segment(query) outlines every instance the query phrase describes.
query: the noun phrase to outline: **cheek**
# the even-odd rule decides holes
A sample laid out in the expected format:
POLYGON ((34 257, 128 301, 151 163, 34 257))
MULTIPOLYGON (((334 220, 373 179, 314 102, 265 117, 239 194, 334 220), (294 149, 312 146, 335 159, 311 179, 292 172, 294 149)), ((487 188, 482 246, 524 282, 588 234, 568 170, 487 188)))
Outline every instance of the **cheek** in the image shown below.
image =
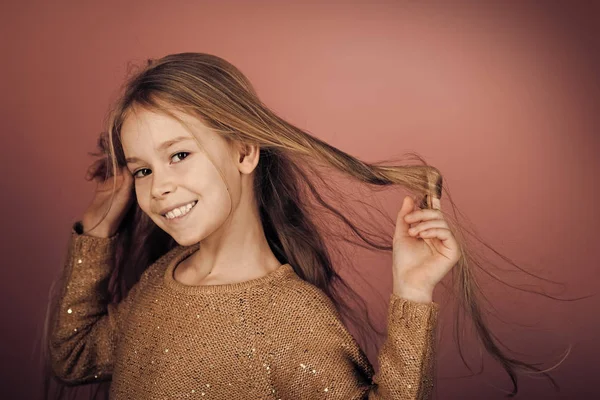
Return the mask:
POLYGON ((227 217, 229 213, 231 205, 231 199, 225 183, 220 175, 215 171, 210 172, 204 171, 203 175, 205 179, 196 180, 194 191, 199 195, 198 197, 199 203, 202 207, 202 212, 205 217, 218 220, 221 220, 227 217))
POLYGON ((203 185, 203 188, 199 191, 200 195, 199 200, 202 204, 207 212, 216 216, 221 216, 228 213, 231 204, 230 197, 225 185, 223 183, 219 177, 219 181, 215 181, 210 184, 203 185))
MULTIPOLYGON (((191 163, 185 166, 185 170, 181 169, 184 176, 181 183, 184 183, 190 186, 194 191, 207 198, 219 195, 223 192, 227 193, 227 189, 222 177, 214 165, 204 158, 192 164, 191 163)), ((222 171, 227 180, 228 171, 222 171)))
POLYGON ((134 181, 134 185, 136 198, 138 205, 143 212, 150 215, 149 204, 149 196, 148 191, 143 183, 138 183, 138 181, 134 181))

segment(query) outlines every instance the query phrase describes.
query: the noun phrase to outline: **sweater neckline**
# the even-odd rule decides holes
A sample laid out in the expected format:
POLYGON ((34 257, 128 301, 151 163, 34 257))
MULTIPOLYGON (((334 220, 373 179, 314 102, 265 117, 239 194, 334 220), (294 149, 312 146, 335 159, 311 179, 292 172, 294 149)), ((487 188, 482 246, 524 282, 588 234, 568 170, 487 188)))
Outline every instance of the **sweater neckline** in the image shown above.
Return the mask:
POLYGON ((164 276, 164 282, 166 286, 173 290, 188 294, 199 294, 222 293, 233 292, 264 284, 291 275, 295 273, 291 265, 287 263, 282 265, 264 276, 246 281, 228 284, 212 285, 185 285, 175 280, 174 275, 175 267, 182 261, 198 249, 198 245, 184 247, 180 246, 175 252, 175 255, 167 261, 167 265, 164 276))

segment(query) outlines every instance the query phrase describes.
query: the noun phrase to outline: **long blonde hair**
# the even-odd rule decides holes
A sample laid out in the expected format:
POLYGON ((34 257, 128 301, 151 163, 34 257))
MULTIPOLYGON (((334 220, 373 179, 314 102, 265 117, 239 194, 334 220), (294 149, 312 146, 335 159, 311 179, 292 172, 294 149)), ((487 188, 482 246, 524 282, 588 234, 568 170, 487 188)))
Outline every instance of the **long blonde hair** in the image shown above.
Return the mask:
MULTIPOLYGON (((151 60, 125 82, 122 95, 109 115, 107 132, 101 135, 99 141, 100 155, 106 159, 104 167, 96 172, 107 177, 115 175, 111 172, 126 164, 120 139, 121 125, 135 106, 166 114, 183 122, 172 110, 176 110, 197 117, 228 140, 260 145, 260 159, 255 176, 255 193, 265 234, 272 250, 281 263, 290 263, 300 277, 319 288, 331 298, 341 315, 360 331, 364 347, 375 343, 367 338, 375 334, 380 341, 384 333, 374 327, 369 318, 365 303, 337 272, 331 254, 344 255, 333 243, 339 240, 371 250, 392 252, 392 235, 368 217, 357 223, 361 216, 345 208, 345 199, 341 199, 334 173, 349 179, 355 184, 364 184, 370 191, 399 186, 416 196, 422 208, 431 207, 432 195, 440 199, 444 193, 452 207, 453 213, 443 212, 460 245, 462 257, 452 271, 452 282, 458 306, 456 332, 460 331, 460 311, 469 316, 484 347, 491 356, 500 363, 513 382, 512 396, 518 392, 517 376, 519 372, 542 373, 555 385, 551 376, 534 365, 509 357, 499 347, 497 341, 488 328, 479 304, 480 291, 474 272, 478 270, 489 274, 466 244, 466 232, 516 267, 521 268, 497 252, 458 222, 456 207, 443 183, 440 171, 415 154, 408 154, 420 164, 390 165, 364 162, 328 144, 282 119, 261 102, 247 78, 232 64, 214 55, 195 53, 170 54, 158 60, 151 60), (364 329, 364 320, 349 303, 355 301, 371 330, 364 329), (339 227, 345 228, 348 233, 340 235, 339 227)), ((177 244, 151 221, 134 202, 122 223, 109 290, 113 302, 119 302, 151 263, 177 244)), ((362 202, 364 209, 372 209, 393 224, 394 220, 368 202, 362 202)))

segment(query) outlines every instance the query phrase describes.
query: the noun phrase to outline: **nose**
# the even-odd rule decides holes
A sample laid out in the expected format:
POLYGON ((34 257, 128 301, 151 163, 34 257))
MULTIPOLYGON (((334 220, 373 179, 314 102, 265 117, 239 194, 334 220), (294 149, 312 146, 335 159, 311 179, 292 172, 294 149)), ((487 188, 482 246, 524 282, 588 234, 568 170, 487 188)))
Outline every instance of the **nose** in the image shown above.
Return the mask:
POLYGON ((175 192, 176 186, 173 181, 172 176, 168 172, 164 171, 158 171, 154 170, 152 174, 152 183, 151 194, 153 198, 161 198, 170 193, 175 192))

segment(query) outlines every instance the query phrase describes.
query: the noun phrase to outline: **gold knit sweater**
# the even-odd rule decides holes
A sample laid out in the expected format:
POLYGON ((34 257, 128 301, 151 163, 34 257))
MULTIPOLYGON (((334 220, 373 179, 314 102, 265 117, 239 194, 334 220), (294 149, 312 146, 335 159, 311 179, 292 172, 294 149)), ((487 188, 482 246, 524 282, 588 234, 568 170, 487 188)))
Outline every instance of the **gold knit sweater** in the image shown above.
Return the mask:
POLYGON ((111 379, 110 399, 344 399, 425 399, 430 397, 433 385, 435 331, 439 307, 436 303, 419 304, 391 294, 388 315, 388 333, 378 355, 380 369, 376 375, 366 356, 342 323, 330 299, 317 287, 301 279, 287 263, 263 277, 239 283, 220 285, 186 286, 173 279, 173 270, 178 263, 198 249, 198 245, 175 247, 149 267, 120 304, 108 302, 107 285, 112 266, 109 261, 114 250, 115 238, 99 238, 78 234, 72 230, 64 273, 65 279, 57 311, 50 329, 49 348, 53 370, 59 379, 74 384, 111 379))

